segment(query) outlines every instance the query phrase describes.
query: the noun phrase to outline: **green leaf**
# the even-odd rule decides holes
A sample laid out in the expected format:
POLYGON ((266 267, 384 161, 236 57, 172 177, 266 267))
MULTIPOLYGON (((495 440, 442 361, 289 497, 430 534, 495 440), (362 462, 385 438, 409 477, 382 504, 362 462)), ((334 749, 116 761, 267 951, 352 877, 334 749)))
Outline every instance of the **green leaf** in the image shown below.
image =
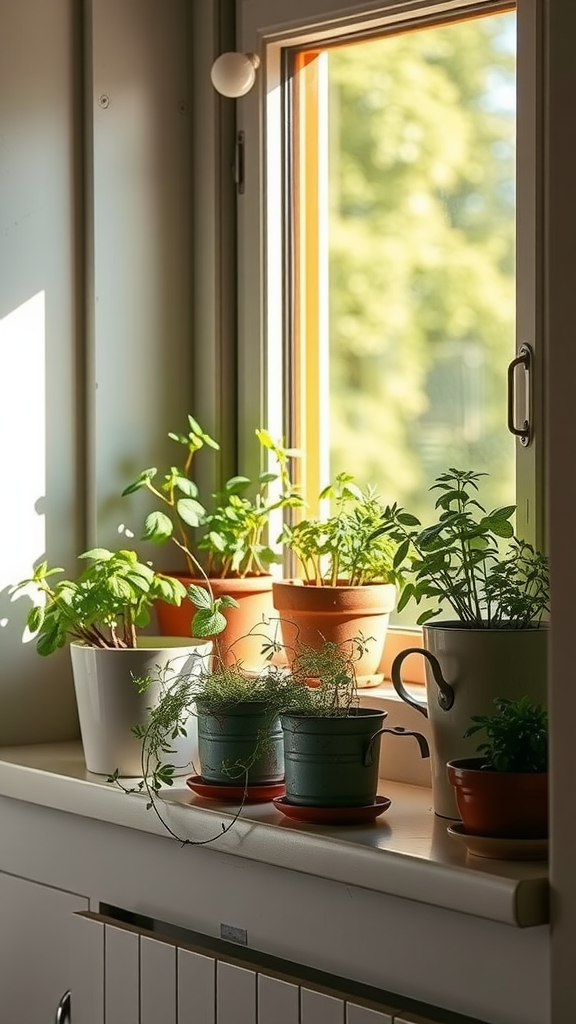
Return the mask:
POLYGON ((407 583, 403 589, 398 602, 397 611, 400 612, 405 608, 413 596, 414 594, 414 587, 412 583, 407 583))
POLYGON ((149 514, 145 519, 144 528, 143 539, 152 541, 156 543, 162 543, 173 535, 173 525, 171 519, 164 513, 160 511, 156 511, 149 514))
POLYGON ((514 531, 512 525, 507 519, 492 516, 492 515, 481 520, 481 524, 484 528, 488 529, 497 536, 504 538, 512 538, 514 531))
POLYGON ((405 559, 408 553, 410 546, 410 541, 411 540, 407 539, 399 545, 395 553, 393 561, 393 568, 396 570, 401 566, 405 559))
POLYGON ((122 601, 129 602, 133 597, 133 592, 128 582, 124 579, 120 577, 113 577, 108 582, 108 589, 111 594, 122 601))
POLYGON ((96 561, 107 561, 114 557, 113 553, 109 550, 104 548, 94 548, 82 553, 78 557, 81 559, 90 559, 96 561))
POLYGON ((49 656, 64 645, 66 637, 64 632, 60 630, 58 623, 53 623, 50 629, 44 629, 39 635, 36 642, 36 649, 39 655, 44 656, 49 656))
POLYGON ((213 605, 213 598, 206 588, 193 584, 188 584, 187 591, 188 596, 195 606, 200 609, 211 609, 213 605))
POLYGON ((401 512, 397 514, 397 519, 400 524, 406 526, 417 526, 421 525, 420 521, 417 517, 405 512, 401 512))
POLYGON ((30 611, 27 618, 27 626, 31 633, 37 633, 42 626, 45 618, 45 611, 44 606, 34 606, 30 611))
POLYGON ((169 577, 157 576, 155 582, 159 598, 160 597, 169 604, 179 606, 186 595, 186 588, 179 580, 169 577))
POLYGON ((205 509, 199 502, 191 498, 184 498, 177 501, 176 505, 176 509, 179 516, 185 524, 191 527, 197 527, 201 525, 205 514, 205 509))
POLYGON ((227 480, 225 485, 225 489, 228 494, 235 494, 243 492, 251 483, 250 479, 245 476, 238 475, 227 480))
POLYGON ((439 614, 439 609, 433 609, 424 612, 418 617, 417 622, 418 625, 422 625, 439 614))
POLYGON ((196 499, 198 495, 198 487, 193 481, 186 477, 179 474, 173 478, 173 485, 186 497, 196 499))
POLYGON ((157 473, 157 469, 153 467, 145 470, 141 473, 139 475, 135 481, 124 489, 121 496, 126 496, 135 492, 148 485, 150 481, 154 478, 157 473))
POLYGON ((225 616, 219 611, 200 608, 195 614, 192 621, 192 634, 198 638, 214 636, 220 633, 226 628, 227 622, 225 616))

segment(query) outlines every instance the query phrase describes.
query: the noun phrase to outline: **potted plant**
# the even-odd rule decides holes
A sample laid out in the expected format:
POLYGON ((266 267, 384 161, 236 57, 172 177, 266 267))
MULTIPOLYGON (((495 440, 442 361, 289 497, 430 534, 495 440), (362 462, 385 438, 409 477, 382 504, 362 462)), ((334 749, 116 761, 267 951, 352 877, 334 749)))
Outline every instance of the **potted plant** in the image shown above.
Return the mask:
MULTIPOLYGON (((265 429, 255 431, 262 451, 268 454, 274 465, 260 473, 257 482, 239 474, 227 480, 221 492, 213 496, 212 508, 200 500, 199 489, 193 478, 194 457, 204 446, 218 451, 219 444, 206 433, 193 417, 189 416, 187 434, 169 432, 168 436, 185 450, 182 465, 169 467, 158 483, 158 470, 152 467, 145 470, 123 491, 126 496, 146 487, 159 504, 146 518, 142 539, 158 543, 170 541, 180 550, 186 562, 186 571, 171 570, 170 574, 185 583, 206 588, 209 580, 212 593, 217 598, 227 594, 234 598, 235 606, 228 611, 226 628, 220 638, 221 649, 230 663, 240 658, 247 667, 258 669, 261 665, 258 643, 250 630, 272 613, 270 566, 280 561, 280 556, 268 542, 267 533, 270 520, 278 510, 300 504, 301 500, 295 491, 289 476, 289 461, 299 453, 275 442, 265 429)), ((186 599, 178 605, 159 600, 157 610, 160 631, 176 635, 189 635, 194 606, 186 599)))
MULTIPOLYGON (((187 781, 191 789, 202 797, 226 802, 237 801, 239 808, 232 821, 212 838, 201 843, 212 842, 232 827, 247 800, 268 800, 284 792, 283 736, 278 715, 286 706, 289 684, 285 671, 269 663, 258 674, 246 670, 241 662, 232 662, 216 653, 210 661, 204 660, 197 670, 162 682, 159 697, 148 707, 145 724, 133 726, 133 733, 140 745, 140 774, 142 779, 135 788, 126 789, 119 780, 118 771, 112 774, 108 781, 120 784, 126 792, 145 792, 148 797, 148 808, 153 809, 169 834, 184 845, 197 845, 196 841, 177 835, 158 804, 161 789, 172 786, 179 766, 176 761, 178 739, 188 735, 191 718, 197 720, 198 755, 193 774, 187 781)), ((144 676, 133 681, 139 695, 145 696, 155 684, 154 677, 144 676)), ((264 639, 265 655, 269 660, 279 646, 264 639)))
POLYGON ((356 810, 381 812, 376 799, 381 736, 385 733, 416 737, 423 757, 428 757, 428 745, 423 735, 401 729, 387 729, 382 726, 387 713, 383 710, 359 706, 356 672, 356 665, 362 661, 364 643, 359 637, 352 640, 352 654, 348 642, 342 646, 324 640, 319 648, 300 643, 292 659, 285 708, 280 717, 284 736, 284 753, 286 794, 281 809, 294 815, 294 808, 340 809, 333 820, 345 823, 349 812, 354 820, 356 810))
POLYGON ((454 788, 457 807, 467 833, 480 836, 531 839, 545 838, 548 833, 548 719, 545 705, 533 703, 526 696, 516 700, 501 697, 495 699, 496 713, 489 715, 474 715, 465 736, 470 737, 482 731, 486 738, 477 748, 480 756, 450 760, 447 764, 448 779, 454 788))
POLYGON ((463 735, 472 714, 490 714, 495 697, 519 698, 525 695, 539 704, 546 701, 547 659, 547 627, 543 619, 549 604, 548 564, 544 555, 516 536, 510 521, 516 508, 511 505, 487 511, 478 499, 480 472, 450 469, 437 478, 431 489, 439 492, 436 504, 438 520, 424 529, 416 517, 395 505, 388 507, 373 539, 390 535, 398 545, 393 565, 401 569, 406 581, 398 605, 399 611, 410 602, 430 602, 417 620, 423 627, 424 649, 408 648, 395 657, 391 672, 393 685, 403 700, 430 717, 432 729, 432 775, 435 812, 446 817, 457 816, 454 794, 445 776, 445 762, 472 754, 471 741, 463 735), (416 652, 426 658, 427 703, 408 693, 401 677, 403 659, 416 652), (454 618, 432 622, 448 605, 454 618))
POLYGON ((373 489, 360 490, 351 475, 341 472, 333 483, 320 492, 320 500, 332 502, 333 513, 325 518, 309 518, 284 527, 280 540, 299 560, 303 578, 273 582, 273 602, 280 616, 285 646, 288 653, 300 645, 319 649, 327 639, 342 650, 346 644, 350 654, 354 649, 353 638, 362 636, 364 643, 356 668, 358 684, 364 686, 377 684, 381 679, 379 671, 389 618, 396 601, 396 584, 400 577, 395 568, 396 543, 389 537, 382 536, 369 542, 382 519, 384 508, 373 489))
MULTIPOLYGON (((337 823, 373 818, 387 808, 389 801, 376 799, 381 734, 416 735, 422 756, 429 756, 425 737, 399 729, 384 729, 385 710, 360 708, 354 666, 364 644, 357 639, 353 655, 326 641, 319 650, 300 645, 293 658, 291 670, 271 663, 283 645, 264 637, 263 652, 269 663, 256 678, 239 664, 218 663, 210 672, 204 666, 192 676, 181 676, 164 689, 162 697, 150 710, 146 725, 134 729, 141 741, 142 781, 137 788, 147 792, 150 804, 170 834, 183 843, 192 842, 176 835, 160 809, 157 798, 162 788, 172 785, 175 768, 163 760, 173 740, 186 730, 190 711, 198 717, 199 775, 187 780, 193 790, 212 799, 237 797, 242 809, 245 799, 272 799, 285 814, 305 814, 308 821, 317 813, 334 812, 337 823)), ((140 692, 146 692, 150 680, 135 681, 140 692)), ((233 826, 236 817, 223 831, 233 826)))
MULTIPOLYGON (((179 673, 193 674, 210 658, 211 642, 182 638, 159 638, 142 634, 141 630, 149 624, 151 608, 158 598, 177 605, 187 592, 180 581, 155 571, 150 564, 141 562, 136 551, 95 548, 80 555, 86 566, 75 579, 52 580, 64 570, 41 563, 30 578, 14 586, 11 593, 32 595, 36 602, 27 616, 28 629, 36 636, 36 650, 45 657, 69 643, 82 741, 88 771, 108 775, 116 769, 120 775, 138 775, 140 770, 140 746, 132 731, 133 723, 144 721, 148 704, 158 696, 160 684, 178 677, 179 673), (153 689, 146 701, 136 693, 132 679, 147 674, 153 681, 153 689)), ((211 610, 221 621, 220 603, 211 610)))

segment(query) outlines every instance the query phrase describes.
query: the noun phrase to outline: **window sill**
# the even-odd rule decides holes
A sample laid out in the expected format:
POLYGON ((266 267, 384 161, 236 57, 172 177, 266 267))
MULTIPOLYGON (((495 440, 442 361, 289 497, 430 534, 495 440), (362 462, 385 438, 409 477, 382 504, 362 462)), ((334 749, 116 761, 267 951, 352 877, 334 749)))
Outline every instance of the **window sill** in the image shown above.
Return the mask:
MULTIPOLYGON (((220 803, 212 808, 189 791, 182 777, 171 790, 164 791, 166 819, 177 834, 200 840, 218 837, 208 849, 378 892, 522 928, 548 923, 548 875, 545 863, 502 862, 472 858, 446 834, 447 821, 432 814, 430 789, 382 779, 380 792, 393 800, 389 811, 369 827, 296 825, 269 804, 248 805, 230 831, 220 836, 221 823, 229 824, 238 808, 220 803)), ((156 816, 146 809, 146 799, 141 793, 129 796, 86 771, 80 742, 8 748, 0 749, 0 795, 156 835, 166 834, 156 816)))

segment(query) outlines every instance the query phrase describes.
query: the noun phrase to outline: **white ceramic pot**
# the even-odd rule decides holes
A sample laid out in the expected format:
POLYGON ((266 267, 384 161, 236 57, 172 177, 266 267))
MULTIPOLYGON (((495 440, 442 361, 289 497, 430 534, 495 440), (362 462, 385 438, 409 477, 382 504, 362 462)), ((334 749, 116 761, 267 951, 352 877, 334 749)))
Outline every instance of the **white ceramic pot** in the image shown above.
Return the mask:
MULTIPOLYGON (((76 698, 87 771, 110 776, 117 768, 120 776, 141 777, 141 743, 132 733, 132 726, 146 723, 147 711, 158 699, 161 683, 153 683, 144 694, 138 694, 132 679, 148 676, 170 682, 179 675, 198 673, 211 654, 212 641, 192 641, 188 638, 142 637, 137 649, 103 649, 72 643, 70 649, 76 698)), ((187 727, 188 735, 173 742, 175 752, 166 758, 183 772, 191 771, 190 766, 198 757, 196 717, 191 714, 187 727)))

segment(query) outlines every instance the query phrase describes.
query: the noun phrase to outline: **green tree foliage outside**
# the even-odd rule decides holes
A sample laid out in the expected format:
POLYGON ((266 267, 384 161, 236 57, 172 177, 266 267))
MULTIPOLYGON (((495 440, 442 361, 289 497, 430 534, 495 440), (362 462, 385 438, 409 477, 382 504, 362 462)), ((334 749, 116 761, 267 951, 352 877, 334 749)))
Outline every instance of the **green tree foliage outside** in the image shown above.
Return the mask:
POLYGON ((464 22, 398 34, 328 52, 329 113, 331 474, 353 470, 359 483, 374 483, 385 499, 394 499, 426 519, 433 500, 426 489, 448 464, 491 473, 482 490, 488 506, 514 502, 514 444, 506 429, 506 368, 514 353, 515 305, 515 15, 497 14, 464 22))

